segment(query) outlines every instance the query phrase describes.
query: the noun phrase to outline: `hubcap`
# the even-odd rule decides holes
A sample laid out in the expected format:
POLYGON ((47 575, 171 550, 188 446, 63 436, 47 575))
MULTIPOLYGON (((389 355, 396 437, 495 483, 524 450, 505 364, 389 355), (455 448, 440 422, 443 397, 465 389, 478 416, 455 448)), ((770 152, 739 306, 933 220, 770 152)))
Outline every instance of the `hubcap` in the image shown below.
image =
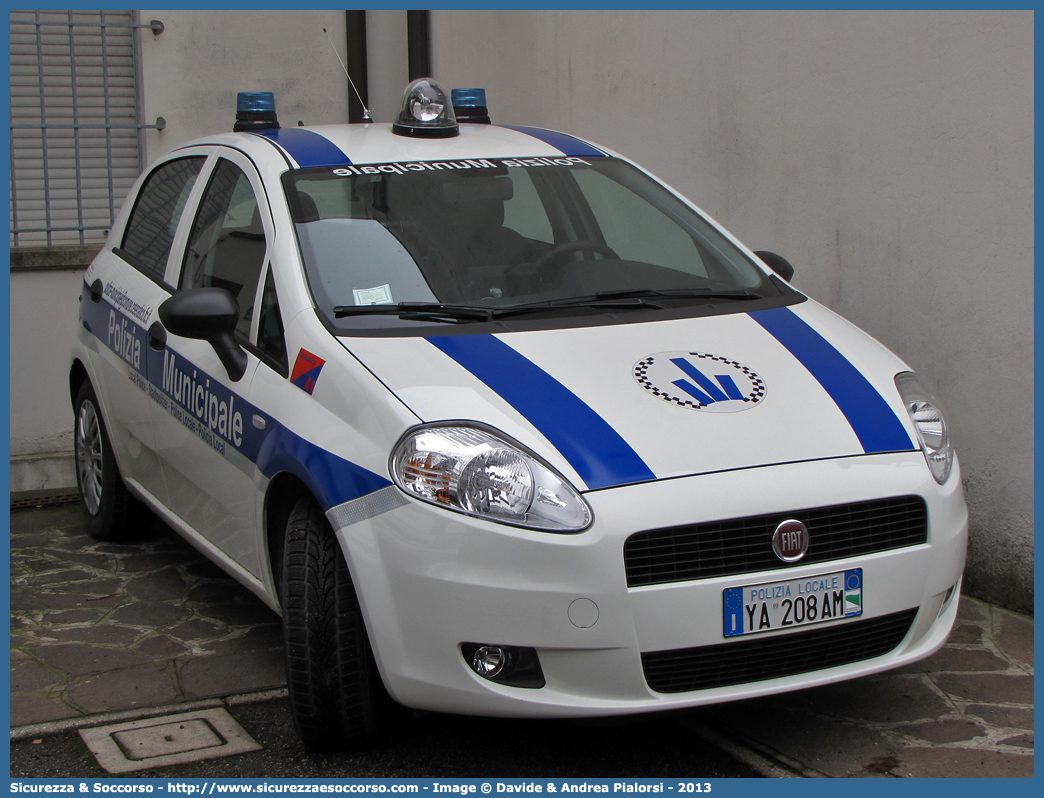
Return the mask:
POLYGON ((102 464, 103 452, 99 420, 92 402, 86 400, 80 407, 76 428, 76 454, 79 479, 82 493, 88 512, 92 515, 97 515, 101 506, 103 469, 102 464))

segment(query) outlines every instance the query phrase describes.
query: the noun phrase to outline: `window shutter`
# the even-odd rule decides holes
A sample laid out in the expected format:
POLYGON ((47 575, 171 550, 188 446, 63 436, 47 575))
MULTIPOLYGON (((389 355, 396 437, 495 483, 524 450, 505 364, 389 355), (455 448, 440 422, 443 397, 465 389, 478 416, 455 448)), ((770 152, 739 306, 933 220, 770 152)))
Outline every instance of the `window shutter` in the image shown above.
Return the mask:
POLYGON ((133 11, 11 11, 11 247, 101 244, 122 202, 142 168, 140 157, 141 124, 137 89, 136 22, 133 11))

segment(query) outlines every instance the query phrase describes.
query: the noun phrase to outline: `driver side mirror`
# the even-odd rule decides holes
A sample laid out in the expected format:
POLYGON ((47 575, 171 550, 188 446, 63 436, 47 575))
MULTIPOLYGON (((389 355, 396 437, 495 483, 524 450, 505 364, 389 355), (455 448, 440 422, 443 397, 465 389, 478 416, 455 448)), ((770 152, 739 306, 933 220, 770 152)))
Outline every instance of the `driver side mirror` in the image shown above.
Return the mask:
POLYGON ((211 344, 232 381, 239 381, 245 373, 248 360, 246 353, 236 340, 234 334, 239 317, 238 301, 229 291, 214 286, 189 290, 176 294, 163 302, 158 309, 160 319, 168 332, 182 337, 207 341, 211 344))
POLYGON ((790 282, 794 274, 794 267, 783 257, 770 251, 753 251, 757 256, 776 273, 786 281, 790 282))

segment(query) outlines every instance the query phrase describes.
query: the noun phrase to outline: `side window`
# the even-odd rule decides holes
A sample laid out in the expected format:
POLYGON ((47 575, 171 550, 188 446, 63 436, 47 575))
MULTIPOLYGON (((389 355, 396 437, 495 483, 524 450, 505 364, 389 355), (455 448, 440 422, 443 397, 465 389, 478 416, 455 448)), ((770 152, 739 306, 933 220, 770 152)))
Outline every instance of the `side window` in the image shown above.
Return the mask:
POLYGON ((248 338, 258 285, 266 251, 266 242, 257 201, 247 175, 232 162, 220 159, 204 194, 191 231, 182 271, 180 288, 221 287, 231 292, 238 300, 240 312, 237 333, 248 338))
POLYGON ((668 216, 621 184, 593 170, 575 170, 573 174, 595 216, 607 244, 623 259, 644 262, 704 277, 709 276, 691 235, 668 216))
POLYGON ((121 247, 124 253, 132 258, 135 266, 157 279, 163 279, 173 239, 188 197, 199 173, 206 159, 202 157, 177 159, 160 166, 148 177, 140 192, 126 230, 121 247))
POLYGON ((282 366, 283 370, 287 370, 287 362, 283 327, 279 310, 278 300, 271 270, 269 268, 265 282, 261 302, 257 345, 260 350, 282 366))

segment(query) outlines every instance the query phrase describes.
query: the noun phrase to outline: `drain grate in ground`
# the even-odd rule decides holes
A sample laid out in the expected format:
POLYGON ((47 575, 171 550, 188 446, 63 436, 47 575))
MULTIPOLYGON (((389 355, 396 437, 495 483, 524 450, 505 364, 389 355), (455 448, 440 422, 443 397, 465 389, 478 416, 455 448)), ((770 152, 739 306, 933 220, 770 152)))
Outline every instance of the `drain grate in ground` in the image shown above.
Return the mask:
POLYGON ((37 508, 59 506, 78 503, 80 498, 77 489, 57 490, 29 491, 11 494, 10 501, 10 509, 37 508))
POLYGON ((226 710, 215 708, 81 730, 79 734, 100 765, 109 773, 118 774, 233 755, 262 749, 226 710))

